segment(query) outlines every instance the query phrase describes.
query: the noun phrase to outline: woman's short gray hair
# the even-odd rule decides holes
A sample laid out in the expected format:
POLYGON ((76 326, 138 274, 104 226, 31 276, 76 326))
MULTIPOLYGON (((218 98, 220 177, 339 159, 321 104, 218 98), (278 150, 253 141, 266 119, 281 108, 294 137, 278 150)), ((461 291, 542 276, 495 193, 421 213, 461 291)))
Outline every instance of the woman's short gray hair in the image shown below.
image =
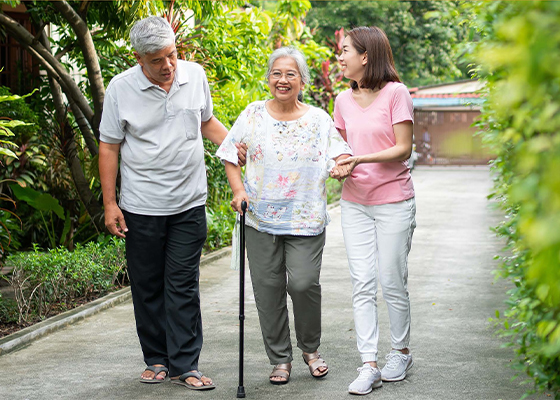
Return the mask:
POLYGON ((274 64, 277 60, 281 58, 288 57, 292 58, 296 63, 303 82, 304 84, 308 84, 310 81, 310 73, 304 56, 301 51, 296 48, 292 46, 278 48, 274 51, 269 58, 268 63, 268 69, 266 75, 267 80, 271 73, 274 64))
POLYGON ((154 16, 150 16, 135 23, 130 32, 130 39, 132 47, 141 55, 144 55, 148 53, 155 53, 165 48, 175 44, 175 34, 171 26, 167 20, 161 17, 154 16))

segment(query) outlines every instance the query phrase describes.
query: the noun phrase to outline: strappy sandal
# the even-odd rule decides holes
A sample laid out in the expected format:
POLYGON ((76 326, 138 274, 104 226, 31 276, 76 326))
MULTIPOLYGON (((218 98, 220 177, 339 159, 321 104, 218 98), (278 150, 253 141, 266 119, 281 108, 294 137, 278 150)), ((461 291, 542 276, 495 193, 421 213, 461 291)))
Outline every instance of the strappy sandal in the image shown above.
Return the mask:
POLYGON ((305 362, 309 369, 311 374, 314 378, 321 378, 325 377, 328 373, 328 366, 317 350, 316 352, 308 354, 304 353, 302 354, 304 362, 305 362), (323 372, 318 369, 324 367, 326 368, 323 372), (315 370, 319 372, 319 374, 314 374, 315 370), (316 360, 310 364, 309 363, 314 360, 316 360))
POLYGON ((183 374, 177 378, 172 378, 171 381, 172 383, 184 386, 192 390, 208 390, 215 389, 216 386, 213 383, 206 386, 202 380, 203 376, 204 377, 200 371, 195 371, 191 372, 187 372, 183 374), (200 386, 193 385, 186 380, 190 377, 193 377, 199 380, 203 384, 200 386))
POLYGON ((151 384, 154 383, 160 383, 164 382, 167 377, 169 372, 167 367, 161 366, 157 366, 153 365, 151 366, 146 367, 145 371, 150 371, 154 372, 154 377, 150 379, 146 378, 141 378, 139 382, 151 384), (157 377, 161 372, 165 372, 165 376, 164 379, 157 379, 157 377))
POLYGON ((289 382, 291 370, 291 363, 283 363, 281 364, 277 364, 273 369, 269 377, 270 383, 277 385, 281 385, 286 384, 289 382), (274 378, 281 378, 286 379, 280 381, 271 379, 274 378))

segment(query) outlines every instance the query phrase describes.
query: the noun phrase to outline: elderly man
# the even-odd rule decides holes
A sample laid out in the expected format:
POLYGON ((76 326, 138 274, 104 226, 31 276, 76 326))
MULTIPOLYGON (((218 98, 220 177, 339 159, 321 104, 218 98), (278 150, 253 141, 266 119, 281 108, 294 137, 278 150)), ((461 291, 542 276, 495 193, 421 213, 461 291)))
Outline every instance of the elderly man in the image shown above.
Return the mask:
MULTIPOLYGON (((214 389, 213 381, 199 372, 198 361, 203 341, 199 291, 199 262, 207 231, 205 214, 206 180, 202 135, 219 145, 227 134, 227 129, 212 115, 213 107, 208 84, 204 71, 198 64, 177 59, 174 31, 166 20, 159 17, 150 17, 136 23, 129 34, 138 65, 114 77, 107 88, 100 130, 99 168, 103 194, 106 227, 114 235, 126 238, 127 261, 138 335, 147 367, 141 376, 141 383, 162 383, 169 373, 172 382, 197 390, 214 389), (116 201, 116 181, 120 151, 121 189, 119 206, 116 201)), ((240 150, 240 159, 244 162, 244 150, 240 150)))

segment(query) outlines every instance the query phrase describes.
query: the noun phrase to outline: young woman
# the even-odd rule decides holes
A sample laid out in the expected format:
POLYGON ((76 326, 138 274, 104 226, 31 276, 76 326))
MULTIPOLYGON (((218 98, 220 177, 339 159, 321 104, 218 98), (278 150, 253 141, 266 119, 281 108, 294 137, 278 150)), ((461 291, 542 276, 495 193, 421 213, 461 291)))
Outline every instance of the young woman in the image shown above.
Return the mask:
POLYGON ((345 77, 351 80, 351 88, 337 96, 334 113, 335 126, 353 150, 354 156, 338 161, 331 174, 334 178, 345 179, 341 200, 343 232, 353 287, 353 306, 358 349, 363 363, 358 378, 349 385, 349 392, 355 394, 367 394, 374 388, 382 385, 382 381, 396 381, 404 379, 407 371, 414 364, 409 350, 410 326, 410 303, 407 288, 407 260, 415 225, 415 194, 407 162, 412 150, 413 105, 408 90, 401 82, 395 68, 390 44, 384 32, 376 27, 359 27, 350 31, 344 41, 340 61, 345 77), (381 372, 377 365, 378 352, 377 287, 378 279, 389 311, 392 351, 386 356, 387 362, 381 372))

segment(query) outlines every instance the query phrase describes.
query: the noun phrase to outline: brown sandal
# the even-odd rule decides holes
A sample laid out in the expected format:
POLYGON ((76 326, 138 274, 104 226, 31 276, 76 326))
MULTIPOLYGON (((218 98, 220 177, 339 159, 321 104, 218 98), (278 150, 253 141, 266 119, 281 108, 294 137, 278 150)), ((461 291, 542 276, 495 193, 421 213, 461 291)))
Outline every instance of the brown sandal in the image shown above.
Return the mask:
POLYGON ((281 364, 277 364, 273 369, 269 377, 270 383, 277 385, 281 385, 286 384, 289 382, 291 370, 291 363, 283 363, 281 364), (285 380, 278 381, 276 380, 272 380, 272 378, 284 378, 285 380))
POLYGON ((321 378, 325 377, 328 373, 328 366, 317 350, 316 352, 308 354, 304 353, 302 354, 304 362, 307 364, 311 374, 315 378, 321 378), (318 369, 324 367, 326 368, 323 372, 318 369), (315 371, 318 371, 320 373, 318 375, 314 374, 315 371), (310 364, 309 363, 314 360, 316 360, 310 364))

